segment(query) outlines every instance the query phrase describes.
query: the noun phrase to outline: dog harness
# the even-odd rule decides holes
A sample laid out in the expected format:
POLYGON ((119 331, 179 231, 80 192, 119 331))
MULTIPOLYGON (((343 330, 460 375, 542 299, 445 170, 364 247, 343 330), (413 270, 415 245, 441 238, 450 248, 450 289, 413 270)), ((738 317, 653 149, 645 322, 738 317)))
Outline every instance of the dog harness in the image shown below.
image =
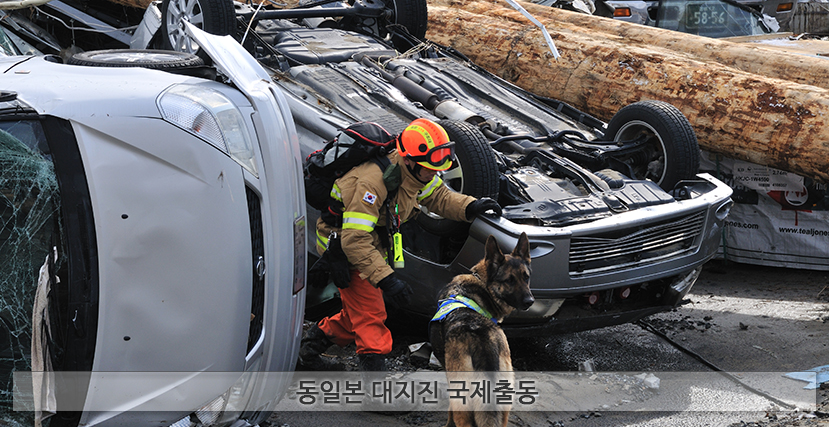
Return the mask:
POLYGON ((498 323, 497 319, 484 309, 478 305, 475 301, 467 297, 460 295, 450 295, 450 297, 439 301, 439 306, 437 311, 431 321, 441 321, 451 312, 459 308, 469 308, 486 317, 491 319, 494 323, 498 323))

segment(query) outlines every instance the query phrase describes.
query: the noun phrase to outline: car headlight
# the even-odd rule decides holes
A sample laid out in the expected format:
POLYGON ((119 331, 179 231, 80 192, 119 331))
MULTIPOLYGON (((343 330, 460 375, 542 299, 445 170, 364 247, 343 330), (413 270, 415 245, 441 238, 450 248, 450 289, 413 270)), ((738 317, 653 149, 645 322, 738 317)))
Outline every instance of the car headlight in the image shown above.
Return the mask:
POLYGON ((241 113, 232 101, 218 91, 200 86, 185 84, 180 84, 172 87, 163 93, 159 98, 157 103, 163 119, 197 136, 227 154, 240 165, 253 174, 258 176, 257 166, 248 130, 241 113))

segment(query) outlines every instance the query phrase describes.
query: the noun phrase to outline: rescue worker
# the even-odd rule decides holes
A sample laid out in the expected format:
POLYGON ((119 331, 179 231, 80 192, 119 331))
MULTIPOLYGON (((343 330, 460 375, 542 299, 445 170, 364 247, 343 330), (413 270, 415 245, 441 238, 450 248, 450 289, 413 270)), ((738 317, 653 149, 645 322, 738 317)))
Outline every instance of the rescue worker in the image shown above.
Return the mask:
POLYGON ((317 251, 327 259, 334 282, 340 289, 342 309, 339 313, 323 319, 308 330, 300 346, 299 361, 306 369, 325 370, 343 368, 326 365, 319 355, 333 344, 343 347, 354 341, 361 371, 385 371, 385 357, 392 349, 392 335, 384 323, 387 316, 383 295, 393 309, 409 304, 412 288, 396 276, 386 257, 388 247, 395 248, 389 241, 396 230, 394 222, 402 223, 414 217, 419 204, 448 219, 471 222, 475 216, 490 210, 500 216, 501 208, 496 201, 488 198, 479 199, 451 191, 436 173, 449 169, 454 159, 454 145, 441 125, 426 119, 416 119, 396 138, 396 150, 387 155, 392 165, 384 172, 375 162, 369 161, 357 166, 335 181, 332 191, 333 205, 342 208, 341 229, 331 225, 340 221, 330 215, 338 210, 329 208, 317 222, 317 251), (399 183, 388 204, 384 203, 389 196, 388 183, 396 179, 399 183), (350 271, 342 268, 346 265, 351 266, 350 271))

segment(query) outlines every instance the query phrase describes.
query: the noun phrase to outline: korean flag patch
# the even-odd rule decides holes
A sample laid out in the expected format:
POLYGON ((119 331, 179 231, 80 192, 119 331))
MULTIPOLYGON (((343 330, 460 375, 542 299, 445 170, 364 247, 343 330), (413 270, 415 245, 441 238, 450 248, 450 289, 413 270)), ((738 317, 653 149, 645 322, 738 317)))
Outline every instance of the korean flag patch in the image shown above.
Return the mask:
POLYGON ((362 202, 368 205, 374 205, 375 202, 377 198, 377 196, 367 191, 363 197, 362 202))

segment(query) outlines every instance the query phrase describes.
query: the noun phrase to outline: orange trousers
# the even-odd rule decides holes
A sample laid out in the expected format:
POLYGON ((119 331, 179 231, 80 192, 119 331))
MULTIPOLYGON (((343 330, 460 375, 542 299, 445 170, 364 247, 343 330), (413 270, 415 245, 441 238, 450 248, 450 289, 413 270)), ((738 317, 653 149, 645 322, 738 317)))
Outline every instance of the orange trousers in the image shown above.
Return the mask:
POLYGON ((330 340, 342 348, 354 341, 357 354, 389 354, 392 349, 392 337, 391 333, 384 323, 387 317, 382 290, 373 286, 366 280, 360 278, 359 271, 352 269, 349 288, 340 289, 342 304, 342 309, 339 313, 321 320, 318 325, 330 340))

